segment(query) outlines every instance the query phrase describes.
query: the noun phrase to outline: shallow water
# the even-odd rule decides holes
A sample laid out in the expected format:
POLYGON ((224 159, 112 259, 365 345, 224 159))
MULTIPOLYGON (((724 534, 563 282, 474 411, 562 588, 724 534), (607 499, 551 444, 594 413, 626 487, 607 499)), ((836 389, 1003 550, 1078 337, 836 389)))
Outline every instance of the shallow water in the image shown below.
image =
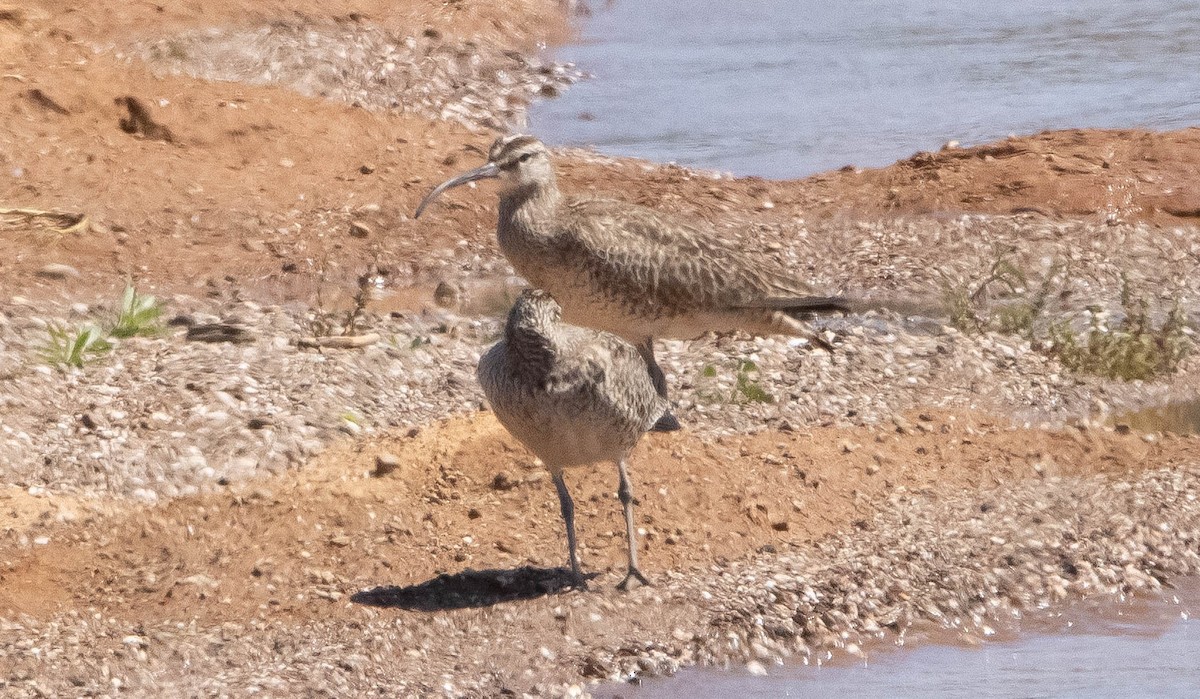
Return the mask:
POLYGON ((554 145, 593 145, 603 152, 771 177, 794 177, 845 165, 879 166, 955 139, 966 145, 1047 129, 1093 126, 1169 128, 1200 124, 1200 12, 1194 2, 1174 0, 1044 2, 1029 0, 990 3, 923 0, 820 2, 789 0, 615 0, 593 0, 594 16, 584 22, 582 43, 554 52, 595 76, 557 98, 533 106, 530 129, 554 145))
POLYGON ((1124 426, 1139 432, 1171 432, 1177 434, 1200 434, 1200 400, 1173 403, 1144 409, 1118 416, 1111 421, 1118 428, 1124 426))
POLYGON ((1200 611, 1200 582, 1191 580, 1185 596, 1089 608, 1077 607, 1025 624, 1032 630, 1008 640, 972 646, 926 645, 907 651, 874 651, 867 660, 830 666, 774 668, 769 677, 755 677, 742 672, 687 670, 673 678, 646 682, 640 687, 608 687, 596 696, 630 699, 679 699, 695 697, 931 697, 1193 697, 1200 694, 1200 623, 1191 619, 1193 611, 1200 611))

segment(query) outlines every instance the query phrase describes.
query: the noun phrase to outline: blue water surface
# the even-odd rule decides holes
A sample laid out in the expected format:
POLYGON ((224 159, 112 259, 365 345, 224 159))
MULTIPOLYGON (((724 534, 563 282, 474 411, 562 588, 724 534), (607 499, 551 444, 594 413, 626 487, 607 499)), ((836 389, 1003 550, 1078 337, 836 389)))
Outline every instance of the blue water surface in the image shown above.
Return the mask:
POLYGON ((1042 130, 1081 127, 1174 128, 1200 123, 1200 4, 1178 0, 949 2, 945 0, 838 1, 772 0, 592 0, 593 16, 583 21, 581 43, 554 50, 556 59, 573 61, 595 76, 559 97, 533 106, 529 128, 552 144, 594 146, 603 152, 769 177, 795 177, 845 165, 879 166, 955 139, 966 145, 1042 130))

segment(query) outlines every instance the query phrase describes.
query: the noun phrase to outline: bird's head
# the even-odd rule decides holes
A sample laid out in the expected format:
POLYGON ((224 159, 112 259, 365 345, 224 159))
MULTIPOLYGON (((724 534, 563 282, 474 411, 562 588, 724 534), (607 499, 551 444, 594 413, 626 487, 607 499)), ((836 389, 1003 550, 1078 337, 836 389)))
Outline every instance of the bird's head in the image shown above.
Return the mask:
POLYGON ((509 313, 507 324, 509 328, 544 328, 560 322, 562 317, 562 308, 549 293, 539 289, 524 289, 518 297, 509 313))
POLYGON ((490 148, 487 162, 480 167, 457 176, 439 185, 426 196, 419 205, 414 217, 418 219, 428 203, 446 190, 481 179, 496 178, 501 179, 502 193, 524 188, 543 186, 554 182, 554 174, 548 150, 536 137, 518 134, 498 138, 490 148))

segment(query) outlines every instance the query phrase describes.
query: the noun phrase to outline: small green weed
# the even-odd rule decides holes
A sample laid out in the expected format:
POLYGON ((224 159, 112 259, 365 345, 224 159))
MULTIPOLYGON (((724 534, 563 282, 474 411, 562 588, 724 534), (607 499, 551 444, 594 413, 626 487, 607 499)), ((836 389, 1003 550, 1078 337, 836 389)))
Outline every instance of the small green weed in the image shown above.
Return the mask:
POLYGON ((363 272, 356 277, 353 289, 349 296, 350 308, 340 312, 326 306, 325 291, 328 281, 330 267, 337 267, 324 256, 316 266, 316 283, 314 305, 309 321, 310 332, 314 337, 351 336, 364 331, 364 325, 368 319, 367 309, 370 303, 387 283, 387 272, 378 266, 380 251, 376 247, 372 253, 371 261, 363 272))
MULTIPOLYGON (((990 292, 993 285, 998 285, 1008 294, 1017 294, 1027 286, 1026 274, 1011 260, 1017 248, 1010 246, 996 246, 994 258, 988 273, 978 280, 971 282, 955 281, 943 272, 941 283, 945 305, 949 312, 952 326, 965 333, 985 332, 990 329, 988 320, 979 315, 977 308, 990 292)), ((1008 323, 1019 323, 1026 320, 1016 315, 1007 319, 1008 323)), ((1047 279, 1053 278, 1053 273, 1047 279)))
POLYGON ((954 283, 944 277, 941 283, 943 296, 950 319, 950 325, 963 333, 977 333, 982 331, 983 322, 976 313, 970 290, 964 285, 954 283))
POLYGON ((759 382, 752 374, 758 374, 758 367, 752 362, 748 360, 741 360, 738 364, 735 389, 737 393, 731 398, 731 402, 736 402, 738 393, 746 400, 750 402, 767 403, 773 403, 776 399, 763 389, 759 382))
POLYGON ((1151 317, 1150 304, 1138 291, 1124 273, 1121 278, 1119 322, 1111 322, 1101 306, 1088 306, 1089 328, 1081 333, 1067 320, 1056 321, 1046 318, 1047 301, 1067 288, 1070 268, 1057 262, 1031 291, 1029 277, 1010 260, 1013 248, 997 248, 997 256, 988 273, 977 282, 953 283, 943 274, 943 293, 955 327, 965 333, 995 332, 1023 336, 1033 348, 1057 359, 1070 371, 1126 380, 1147 379, 1174 373, 1191 349, 1192 343, 1186 328, 1186 315, 1178 299, 1162 322, 1156 326, 1151 317), (1016 299, 994 308, 990 316, 981 314, 980 306, 991 285, 1000 285, 1003 296, 1016 299))
POLYGON ((1049 353, 1057 358, 1064 366, 1073 371, 1126 380, 1144 380, 1173 373, 1190 351, 1192 342, 1185 332, 1185 314, 1177 303, 1157 328, 1149 317, 1147 301, 1130 297, 1124 321, 1119 326, 1109 327, 1100 307, 1089 307, 1090 327, 1086 332, 1076 333, 1067 322, 1053 324, 1049 331, 1049 353))
POLYGON ((81 368, 87 363, 110 351, 113 345, 107 339, 102 331, 97 326, 87 326, 74 330, 53 323, 48 329, 50 339, 41 349, 41 355, 47 363, 64 368, 70 367, 81 368))
POLYGON ((143 336, 154 336, 164 331, 161 321, 163 308, 154 296, 138 294, 133 285, 128 285, 125 289, 119 306, 111 321, 102 327, 92 324, 71 328, 57 324, 50 325, 48 329, 48 340, 40 349, 40 355, 45 362, 63 368, 81 368, 113 349, 115 344, 112 340, 143 336))
POLYGON ((719 375, 718 369, 712 365, 706 365, 700 372, 696 396, 707 403, 743 403, 747 402, 768 403, 775 403, 775 398, 763 388, 757 379, 759 370, 756 364, 749 360, 738 360, 733 367, 735 374, 735 382, 732 390, 727 393, 714 381, 719 375))
POLYGON ((160 334, 164 328, 161 323, 162 307, 153 295, 142 295, 131 285, 126 287, 122 297, 121 303, 109 332, 109 336, 122 339, 140 336, 152 336, 160 334))

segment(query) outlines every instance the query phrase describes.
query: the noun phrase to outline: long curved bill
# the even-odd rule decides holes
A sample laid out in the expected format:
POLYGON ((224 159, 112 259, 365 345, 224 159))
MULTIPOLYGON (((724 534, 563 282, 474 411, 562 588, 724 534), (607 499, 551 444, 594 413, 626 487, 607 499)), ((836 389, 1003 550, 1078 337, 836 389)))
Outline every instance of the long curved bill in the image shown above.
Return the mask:
POLYGON ((436 187, 421 201, 414 214, 414 218, 419 218, 426 207, 430 202, 446 190, 478 180, 497 177, 500 171, 496 164, 489 162, 480 167, 457 176, 444 182, 436 187))

